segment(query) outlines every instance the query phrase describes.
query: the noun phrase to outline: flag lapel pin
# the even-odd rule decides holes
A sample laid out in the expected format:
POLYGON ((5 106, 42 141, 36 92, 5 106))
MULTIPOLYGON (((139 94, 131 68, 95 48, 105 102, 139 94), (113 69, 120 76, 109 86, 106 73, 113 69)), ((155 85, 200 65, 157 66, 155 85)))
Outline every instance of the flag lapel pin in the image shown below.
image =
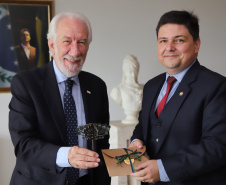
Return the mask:
POLYGON ((181 92, 180 91, 179 96, 182 96, 183 94, 183 92, 181 92))

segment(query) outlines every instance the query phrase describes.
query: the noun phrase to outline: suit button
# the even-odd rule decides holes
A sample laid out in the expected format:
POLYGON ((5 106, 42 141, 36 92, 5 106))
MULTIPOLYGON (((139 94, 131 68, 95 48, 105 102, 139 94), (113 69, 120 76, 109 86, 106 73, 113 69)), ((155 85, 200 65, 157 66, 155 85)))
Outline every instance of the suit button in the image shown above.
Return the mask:
POLYGON ((159 138, 157 138, 156 141, 157 143, 159 140, 159 138))
POLYGON ((162 121, 160 121, 157 123, 157 127, 161 127, 162 121))

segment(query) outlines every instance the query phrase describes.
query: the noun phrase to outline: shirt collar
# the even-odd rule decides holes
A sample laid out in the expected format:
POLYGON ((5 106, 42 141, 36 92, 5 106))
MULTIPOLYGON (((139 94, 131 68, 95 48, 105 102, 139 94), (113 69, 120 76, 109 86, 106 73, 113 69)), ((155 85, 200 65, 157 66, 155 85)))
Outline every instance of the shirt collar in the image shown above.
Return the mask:
MULTIPOLYGON (((57 82, 58 84, 63 82, 67 80, 68 79, 57 67, 53 58, 53 66, 56 77, 57 82)), ((70 79, 74 81, 76 85, 77 83, 78 85, 77 81, 78 83, 78 75, 71 77, 70 79)))
MULTIPOLYGON (((25 45, 22 43, 21 44, 21 45, 24 49, 25 45)), ((30 48, 30 44, 29 43, 28 48, 30 48)))
POLYGON ((177 81, 181 82, 183 78, 187 72, 196 61, 196 59, 192 64, 182 71, 174 75, 169 75, 166 71, 166 81, 169 76, 174 76, 177 80, 177 81))

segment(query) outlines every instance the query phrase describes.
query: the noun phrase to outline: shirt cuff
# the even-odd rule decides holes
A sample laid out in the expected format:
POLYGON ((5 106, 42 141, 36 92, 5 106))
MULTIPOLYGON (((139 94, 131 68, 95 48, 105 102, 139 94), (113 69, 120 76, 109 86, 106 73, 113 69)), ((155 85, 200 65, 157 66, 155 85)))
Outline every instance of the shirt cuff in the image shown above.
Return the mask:
POLYGON ((157 161, 160 177, 160 181, 165 182, 169 182, 170 180, 168 176, 162 163, 162 161, 163 160, 159 159, 157 161))
POLYGON ((57 167, 63 167, 61 168, 68 167, 73 167, 69 164, 68 159, 68 153, 71 147, 61 147, 58 151, 57 153, 56 162, 57 167))
POLYGON ((138 139, 134 139, 130 142, 132 143, 137 140, 140 140, 138 139))

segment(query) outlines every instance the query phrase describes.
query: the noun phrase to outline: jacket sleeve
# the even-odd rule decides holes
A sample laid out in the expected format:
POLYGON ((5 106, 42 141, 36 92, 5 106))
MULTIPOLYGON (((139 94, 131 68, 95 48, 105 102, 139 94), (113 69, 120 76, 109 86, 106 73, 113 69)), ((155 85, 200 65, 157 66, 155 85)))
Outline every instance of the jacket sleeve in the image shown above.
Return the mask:
MULTIPOLYGON (((193 144, 189 144, 185 147, 177 151, 172 155, 162 158, 162 162, 171 181, 184 181, 192 178, 198 176, 202 175, 209 172, 213 175, 214 170, 218 170, 225 165, 226 157, 226 91, 226 84, 225 80, 218 83, 216 87, 210 86, 209 89, 210 89, 208 95, 202 100, 203 104, 202 108, 197 109, 195 103, 197 102, 191 102, 195 111, 191 110, 187 110, 187 115, 194 118, 193 122, 197 124, 193 124, 192 122, 188 123, 191 130, 192 125, 195 129, 192 132, 188 130, 190 140, 197 138, 198 134, 195 135, 194 132, 198 132, 198 127, 200 127, 200 131, 199 135, 198 142, 193 144), (196 112, 197 115, 192 115, 196 112)), ((202 99, 200 94, 199 99, 202 99)), ((186 122, 185 117, 184 120, 186 122)))
POLYGON ((14 150, 16 156, 24 165, 26 164, 27 166, 32 165, 39 168, 52 173, 56 173, 56 154, 59 148, 60 147, 44 140, 39 128, 39 125, 37 117, 37 111, 34 103, 33 98, 30 93, 27 85, 22 78, 21 79, 19 75, 15 75, 13 79, 11 85, 11 89, 12 97, 11 101, 9 105, 10 112, 9 113, 9 129, 12 141, 15 148, 14 150))

